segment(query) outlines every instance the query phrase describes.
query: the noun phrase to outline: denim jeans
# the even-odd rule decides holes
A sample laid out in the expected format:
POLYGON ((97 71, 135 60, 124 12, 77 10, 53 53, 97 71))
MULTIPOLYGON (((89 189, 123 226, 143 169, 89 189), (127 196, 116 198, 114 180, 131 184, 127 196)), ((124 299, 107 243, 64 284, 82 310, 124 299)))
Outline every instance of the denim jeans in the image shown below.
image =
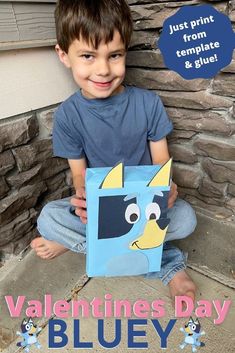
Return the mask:
MULTIPOLYGON (((75 252, 82 253, 86 253, 86 226, 82 223, 80 219, 74 212, 74 208, 70 203, 70 198, 66 198, 64 199, 50 202, 43 208, 38 219, 38 229, 41 236, 48 240, 54 241, 63 245, 67 248, 75 252)), ((173 207, 168 210, 168 217, 170 221, 163 248, 163 252, 161 270, 158 272, 154 272, 146 274, 145 277, 150 278, 160 278, 164 284, 168 284, 169 282, 178 271, 181 271, 186 268, 186 259, 184 253, 179 249, 171 244, 171 240, 181 239, 186 237, 192 233, 196 226, 196 219, 195 212, 189 204, 183 200, 177 199, 173 207)))

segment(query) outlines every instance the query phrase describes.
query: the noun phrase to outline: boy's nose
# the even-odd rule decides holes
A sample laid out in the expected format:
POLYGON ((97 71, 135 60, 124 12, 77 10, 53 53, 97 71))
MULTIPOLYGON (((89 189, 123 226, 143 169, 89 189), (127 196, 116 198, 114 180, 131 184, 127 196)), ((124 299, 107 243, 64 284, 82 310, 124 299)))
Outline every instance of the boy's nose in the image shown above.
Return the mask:
POLYGON ((108 75, 110 71, 109 64, 106 60, 100 60, 97 64, 96 73, 97 75, 102 76, 106 76, 108 75))

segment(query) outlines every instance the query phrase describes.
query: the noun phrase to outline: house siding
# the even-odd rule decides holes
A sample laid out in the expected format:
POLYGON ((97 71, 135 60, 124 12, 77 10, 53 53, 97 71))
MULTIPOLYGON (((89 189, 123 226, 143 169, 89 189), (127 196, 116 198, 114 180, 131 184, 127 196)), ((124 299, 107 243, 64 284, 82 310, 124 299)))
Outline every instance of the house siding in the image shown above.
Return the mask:
POLYGON ((54 45, 56 36, 55 32, 54 15, 55 1, 34 1, 26 2, 12 1, 10 2, 0 2, 0 50, 24 48, 29 47, 54 45))

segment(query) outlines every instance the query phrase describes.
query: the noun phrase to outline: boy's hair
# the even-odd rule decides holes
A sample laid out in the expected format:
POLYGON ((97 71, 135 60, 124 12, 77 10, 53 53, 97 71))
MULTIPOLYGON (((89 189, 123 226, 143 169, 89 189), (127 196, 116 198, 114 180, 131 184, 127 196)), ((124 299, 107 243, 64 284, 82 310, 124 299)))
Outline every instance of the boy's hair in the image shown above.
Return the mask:
POLYGON ((130 42, 133 26, 130 9, 126 1, 127 0, 58 0, 55 11, 55 16, 57 41, 61 49, 67 53, 72 42, 76 39, 82 39, 97 49, 101 41, 108 42, 112 41, 115 29, 119 32, 126 49, 127 49, 130 42))

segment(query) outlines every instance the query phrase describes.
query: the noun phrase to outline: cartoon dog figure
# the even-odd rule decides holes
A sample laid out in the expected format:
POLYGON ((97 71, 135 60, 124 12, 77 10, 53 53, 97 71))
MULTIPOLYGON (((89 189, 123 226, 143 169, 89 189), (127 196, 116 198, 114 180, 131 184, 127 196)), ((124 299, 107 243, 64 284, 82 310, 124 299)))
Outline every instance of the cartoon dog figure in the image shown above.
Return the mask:
POLYGON ((43 329, 41 328, 36 328, 38 327, 34 324, 32 319, 30 317, 28 320, 26 319, 23 320, 21 324, 21 330, 22 332, 17 331, 16 333, 17 335, 22 337, 23 339, 23 341, 17 343, 17 346, 20 347, 24 347, 24 351, 27 352, 29 352, 30 346, 35 345, 38 349, 42 348, 37 339, 37 334, 43 329))
POLYGON ((185 346, 190 345, 192 345, 192 352, 196 352, 197 351, 196 347, 201 347, 206 345, 204 343, 199 341, 199 338, 203 335, 205 335, 205 332, 203 331, 200 332, 201 328, 201 326, 198 319, 195 320, 195 322, 191 316, 188 322, 185 326, 184 328, 180 328, 180 331, 184 333, 185 337, 184 341, 180 346, 181 349, 185 348, 185 346))
POLYGON ((163 245, 170 219, 167 218, 168 198, 170 187, 171 159, 162 166, 128 166, 124 168, 124 164, 120 162, 114 168, 88 168, 86 175, 86 185, 87 207, 89 221, 87 227, 87 273, 89 277, 100 276, 128 276, 139 275, 160 270, 163 245))

